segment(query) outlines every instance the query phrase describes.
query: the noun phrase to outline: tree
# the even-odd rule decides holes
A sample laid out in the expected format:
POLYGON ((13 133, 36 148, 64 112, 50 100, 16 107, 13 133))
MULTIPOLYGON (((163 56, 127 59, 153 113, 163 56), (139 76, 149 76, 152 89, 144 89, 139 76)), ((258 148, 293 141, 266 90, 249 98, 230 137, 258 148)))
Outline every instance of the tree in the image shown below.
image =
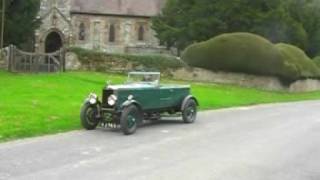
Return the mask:
POLYGON ((320 10, 316 11, 311 15, 308 8, 313 2, 318 0, 230 0, 168 0, 166 5, 161 14, 153 19, 153 27, 162 43, 170 47, 174 46, 181 50, 192 43, 207 40, 222 33, 237 32, 249 32, 258 34, 263 36, 275 43, 282 42, 294 44, 307 51, 310 46, 309 42, 310 38, 309 33, 318 35, 317 30, 320 28, 315 28, 312 23, 311 19, 315 21, 320 21, 320 18, 316 19, 312 16, 320 10), (305 23, 307 15, 311 22, 305 23), (311 28, 306 28, 308 23, 311 28), (294 12, 302 13, 294 15, 294 12))
POLYGON ((312 57, 320 54, 320 50, 320 1, 318 0, 289 0, 288 6, 288 10, 292 18, 302 26, 305 31, 307 35, 307 45, 304 49, 308 55, 312 57))
POLYGON ((20 47, 33 47, 29 45, 33 40, 34 36, 34 30, 39 27, 40 23, 36 18, 39 10, 40 4, 40 0, 6 0, 6 8, 5 21, 4 44, 6 46, 12 44, 16 45, 20 47))
POLYGON ((189 19, 189 15, 185 14, 195 5, 195 0, 186 0, 182 4, 180 0, 171 0, 167 2, 166 7, 163 11, 163 14, 153 19, 153 25, 154 29, 158 32, 157 36, 160 40, 161 43, 166 44, 168 48, 174 46, 178 47, 180 49, 185 46, 189 44, 191 39, 188 34, 188 30, 187 23, 189 19))

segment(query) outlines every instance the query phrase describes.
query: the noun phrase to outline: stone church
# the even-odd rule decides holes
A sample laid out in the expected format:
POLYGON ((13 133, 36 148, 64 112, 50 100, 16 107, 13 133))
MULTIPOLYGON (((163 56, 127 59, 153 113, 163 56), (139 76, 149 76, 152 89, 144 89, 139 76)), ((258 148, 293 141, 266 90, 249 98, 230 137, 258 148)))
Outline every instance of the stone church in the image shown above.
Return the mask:
POLYGON ((152 28, 151 18, 160 13, 161 9, 165 5, 165 0, 41 0, 40 12, 38 17, 42 23, 35 35, 36 39, 35 48, 37 52, 53 52, 63 47, 75 46, 90 49, 99 50, 111 53, 166 53, 164 47, 159 46, 159 40, 155 37, 155 33, 152 28))

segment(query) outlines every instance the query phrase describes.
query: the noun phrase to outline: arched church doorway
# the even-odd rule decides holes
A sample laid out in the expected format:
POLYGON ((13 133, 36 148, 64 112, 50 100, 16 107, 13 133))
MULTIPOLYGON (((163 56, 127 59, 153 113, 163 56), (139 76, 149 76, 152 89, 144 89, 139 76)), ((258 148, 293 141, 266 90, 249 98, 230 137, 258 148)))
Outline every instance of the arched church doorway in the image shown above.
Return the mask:
POLYGON ((47 53, 51 53, 57 51, 63 47, 63 42, 62 38, 58 32, 53 31, 51 32, 47 35, 47 36, 45 40, 45 52, 47 53))

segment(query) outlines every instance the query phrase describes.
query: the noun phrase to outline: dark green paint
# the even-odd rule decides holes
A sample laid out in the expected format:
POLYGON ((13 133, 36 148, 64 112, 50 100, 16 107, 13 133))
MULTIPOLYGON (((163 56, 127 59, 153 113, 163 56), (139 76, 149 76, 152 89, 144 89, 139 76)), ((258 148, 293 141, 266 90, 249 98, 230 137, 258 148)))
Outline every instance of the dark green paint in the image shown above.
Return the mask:
POLYGON ((118 98, 118 100, 116 106, 120 108, 128 99, 129 96, 132 95, 134 100, 138 102, 143 110, 147 110, 160 109, 165 108, 180 107, 185 97, 187 97, 190 93, 190 87, 186 86, 164 85, 160 86, 137 88, 131 88, 121 89, 115 90, 115 93, 118 98))

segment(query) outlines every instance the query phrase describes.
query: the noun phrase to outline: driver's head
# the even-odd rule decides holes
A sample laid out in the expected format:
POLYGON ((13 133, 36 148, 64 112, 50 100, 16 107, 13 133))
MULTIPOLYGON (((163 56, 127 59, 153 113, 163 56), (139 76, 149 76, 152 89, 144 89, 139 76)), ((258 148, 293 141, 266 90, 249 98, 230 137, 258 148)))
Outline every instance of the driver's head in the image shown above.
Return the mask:
POLYGON ((143 81, 147 81, 146 82, 153 80, 152 79, 151 75, 144 75, 143 80, 143 81))

